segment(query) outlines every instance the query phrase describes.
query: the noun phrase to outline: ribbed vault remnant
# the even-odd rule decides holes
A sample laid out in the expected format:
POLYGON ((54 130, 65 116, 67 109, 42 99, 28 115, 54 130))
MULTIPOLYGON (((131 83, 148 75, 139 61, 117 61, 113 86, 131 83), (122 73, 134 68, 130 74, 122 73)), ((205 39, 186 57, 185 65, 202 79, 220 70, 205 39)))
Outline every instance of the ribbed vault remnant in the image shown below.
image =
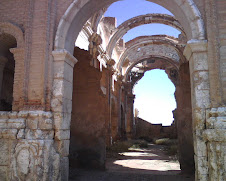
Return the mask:
MULTIPOLYGON (((131 53, 134 54, 135 52, 139 54, 143 53, 143 55, 158 55, 158 56, 162 55, 172 59, 173 60, 178 63, 185 62, 185 59, 182 52, 185 46, 184 44, 180 44, 180 42, 175 38, 165 35, 158 35, 156 36, 144 36, 138 37, 126 43, 126 50, 121 54, 119 62, 117 66, 117 67, 120 71, 120 67, 124 64, 123 63, 128 57, 131 53), (147 46, 151 46, 150 49, 146 48, 147 50, 142 52, 141 49, 147 46)), ((138 61, 142 59, 137 58, 139 59, 138 61)))
POLYGON ((174 70, 178 71, 180 65, 186 61, 182 53, 184 49, 185 45, 180 43, 178 39, 176 38, 165 35, 158 35, 154 36, 144 36, 138 37, 126 43, 126 50, 121 54, 119 62, 117 66, 119 71, 124 77, 124 81, 128 81, 128 76, 134 67, 138 71, 144 70, 144 72, 148 70, 157 69, 164 69, 174 84, 177 84, 178 80, 170 76, 170 72, 174 70), (143 66, 138 66, 141 65, 143 66))

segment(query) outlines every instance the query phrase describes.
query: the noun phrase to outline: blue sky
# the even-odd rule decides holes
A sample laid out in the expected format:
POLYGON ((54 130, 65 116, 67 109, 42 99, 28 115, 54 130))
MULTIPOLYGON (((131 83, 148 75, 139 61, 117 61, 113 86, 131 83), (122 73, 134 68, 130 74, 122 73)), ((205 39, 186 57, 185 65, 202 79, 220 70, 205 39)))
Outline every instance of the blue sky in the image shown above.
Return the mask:
POLYGON ((143 0, 122 0, 124 1, 119 1, 114 3, 110 6, 105 14, 105 16, 117 17, 117 25, 119 25, 125 21, 132 18, 133 17, 146 14, 153 13, 157 13, 173 15, 171 12, 164 8, 163 7, 151 2, 143 0))
POLYGON ((147 71, 144 76, 138 83, 134 88, 134 93, 136 96, 135 102, 135 106, 139 111, 139 117, 140 117, 152 123, 161 123, 164 125, 169 125, 172 123, 173 119, 172 110, 176 109, 176 104, 174 96, 175 88, 174 84, 169 80, 167 75, 164 70, 161 70, 157 69, 155 70, 147 71))
MULTIPOLYGON (((134 105, 139 111, 139 117, 140 117, 152 123, 161 123, 164 125, 170 125, 173 120, 172 110, 176 109, 176 104, 174 96, 175 88, 172 82, 168 78, 164 70, 153 70, 145 73, 144 77, 140 80, 134 88, 134 92, 136 96, 134 105)), ((127 20, 136 16, 151 13, 159 13, 172 15, 172 13, 160 6, 156 4, 143 0, 123 0, 112 4, 109 8, 105 14, 105 16, 116 17, 117 19, 117 26, 127 20)), ((149 25, 143 25, 135 28, 129 31, 123 38, 126 42, 138 36, 149 35, 153 35, 164 34, 176 37, 179 35, 179 31, 169 26, 160 24, 151 24, 149 25)))
MULTIPOLYGON (((125 21, 132 18, 136 16, 152 13, 159 13, 164 14, 173 15, 171 12, 161 6, 158 5, 154 3, 143 0, 125 0, 123 1, 119 1, 111 5, 105 14, 105 16, 116 17, 117 19, 117 26, 124 22, 125 21)), ((166 34, 171 36, 178 37, 179 31, 169 26, 161 24, 151 24, 147 25, 143 25, 135 28, 129 31, 123 38, 126 42, 138 36, 147 35, 166 34)))

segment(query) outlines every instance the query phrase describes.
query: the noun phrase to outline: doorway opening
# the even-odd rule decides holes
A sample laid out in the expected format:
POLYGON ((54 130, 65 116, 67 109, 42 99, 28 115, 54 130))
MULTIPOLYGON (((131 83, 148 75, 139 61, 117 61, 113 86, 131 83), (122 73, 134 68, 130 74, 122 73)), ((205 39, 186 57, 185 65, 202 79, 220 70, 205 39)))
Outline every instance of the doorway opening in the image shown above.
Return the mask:
MULTIPOLYGON (((83 36, 85 31, 86 33, 86 40, 88 40, 88 46, 87 50, 91 53, 92 57, 94 55, 98 57, 99 55, 99 64, 93 62, 90 64, 96 68, 101 70, 102 65, 104 65, 110 68, 116 69, 116 73, 112 72, 112 76, 113 78, 111 86, 112 88, 113 86, 112 90, 118 90, 118 92, 122 92, 122 89, 126 88, 127 90, 124 94, 120 93, 119 100, 120 100, 124 100, 126 104, 124 109, 126 122, 126 126, 129 126, 129 129, 126 129, 126 133, 130 133, 133 128, 132 129, 131 123, 129 120, 131 120, 131 108, 133 104, 127 105, 129 101, 131 104, 133 97, 130 92, 132 86, 127 83, 125 77, 127 73, 131 66, 133 66, 133 63, 131 64, 127 57, 123 57, 122 52, 126 52, 126 49, 122 49, 132 45, 128 42, 127 41, 128 45, 124 44, 123 40, 120 39, 124 36, 121 36, 121 33, 117 40, 117 34, 112 35, 114 34, 111 33, 115 33, 114 28, 116 28, 116 26, 114 27, 115 22, 114 18, 110 17, 102 17, 107 8, 106 4, 104 3, 102 4, 104 8, 100 10, 100 13, 99 10, 95 16, 96 17, 91 17, 91 21, 87 22, 87 24, 83 27, 83 36), (98 50, 97 46, 101 45, 101 42, 97 39, 100 39, 95 35, 98 34, 98 31, 100 35, 106 33, 104 37, 100 36, 106 40, 103 41, 106 47, 102 48, 104 49, 99 48, 98 50), (102 24, 106 23, 111 26, 110 31, 104 31, 108 28, 107 27, 103 27, 96 31, 102 24), (106 54, 110 57, 110 59, 106 59, 106 65, 102 60, 106 58, 106 54), (90 34, 86 31, 89 30, 92 29, 94 32, 90 34), (91 25, 90 29, 86 26, 90 26, 91 25), (96 15, 99 13, 101 16, 96 15), (116 36, 116 39, 112 39, 113 37, 115 38, 116 36), (98 41, 92 41, 96 39, 98 41), (87 37, 91 37, 90 39, 88 38, 87 37), (116 87, 121 87, 122 88, 118 88, 116 87), (94 24, 91 23, 94 22, 94 24)), ((188 29, 189 25, 188 21, 186 25, 183 20, 182 24, 177 27, 182 33, 178 38, 174 38, 174 40, 172 40, 173 38, 166 35, 164 39, 172 39, 168 42, 172 47, 172 44, 176 42, 185 43, 182 47, 175 47, 178 48, 178 49, 173 52, 177 52, 177 56, 172 59, 179 62, 176 62, 180 65, 181 64, 186 63, 186 60, 181 56, 183 51, 184 46, 187 40, 194 36, 195 36, 195 32, 199 31, 198 30, 189 28, 188 29), (186 29, 186 33, 185 35, 183 30, 182 25, 186 29), (181 48, 182 49, 178 53, 179 48, 181 48), (179 61, 178 59, 179 56, 179 61)), ((170 59, 171 54, 168 53, 170 52, 161 52, 162 54, 158 57, 161 58, 170 59)), ((174 8, 170 6, 170 10, 175 13, 177 18, 182 19, 182 14, 181 17, 179 15, 182 13, 179 13, 175 10, 174 9, 176 6, 174 8)), ((110 124, 108 119, 105 119, 108 121, 105 121, 106 125, 105 129, 108 130, 110 124)), ((141 57, 139 58, 141 59, 147 59, 150 55, 151 54, 141 57)), ((155 1, 165 7, 169 6, 167 4, 163 4, 159 1, 155 1)), ((88 6, 89 7, 88 5, 92 5, 92 3, 87 3, 87 7, 86 5, 84 8, 84 12, 88 6)), ((176 71, 172 70, 170 75, 174 76, 176 71)), ((118 101, 117 106, 119 107, 116 109, 120 110, 120 101, 118 101)), ((153 55, 152 53, 151 56, 157 57, 156 51, 155 50, 153 55)), ((108 100, 106 105, 111 105, 109 99, 108 100)), ((67 42, 67 46, 66 44, 65 47, 69 47, 70 42, 67 42)), ((114 1, 104 1, 107 3, 109 2, 109 4, 113 2, 114 1)), ((156 35, 155 38, 158 38, 163 36, 156 35)), ((137 47, 137 51, 142 52, 140 51, 140 47, 137 47)), ((107 112, 108 115, 110 113, 109 108, 106 112, 107 112)), ((65 39, 69 40, 69 35, 65 35, 68 37, 65 39)), ((134 25, 129 28, 135 28, 135 23, 134 25)), ((76 34, 78 30, 76 30, 75 32, 71 34, 76 34)), ((176 19, 170 19, 174 21, 171 22, 178 22, 173 20, 175 20, 176 19)), ((92 12, 97 10, 98 9, 93 9, 92 12)), ((71 46, 68 50, 71 52, 71 46)), ((101 89, 102 92, 104 92, 104 89, 101 89)), ((88 13, 88 15, 92 14, 93 13, 88 13)), ((144 35, 142 38, 146 38, 144 35)), ((177 5, 175 2, 173 4, 177 5)), ((177 66, 178 70, 179 72, 179 66, 178 68, 177 66)), ((119 110, 119 116, 120 114, 121 110, 120 112, 119 110)), ((71 27, 68 28, 71 30, 71 27)), ((61 39, 58 41, 61 42, 61 39)), ((175 17, 171 17, 169 18, 173 18, 175 17)), ((172 26, 176 26, 174 25, 172 24, 172 26)), ((134 124, 133 120, 132 124, 134 124)), ((186 17, 185 20, 187 20, 186 17)), ((199 21, 199 19, 196 20, 199 21)), ((127 28, 126 26, 125 29, 127 28)))

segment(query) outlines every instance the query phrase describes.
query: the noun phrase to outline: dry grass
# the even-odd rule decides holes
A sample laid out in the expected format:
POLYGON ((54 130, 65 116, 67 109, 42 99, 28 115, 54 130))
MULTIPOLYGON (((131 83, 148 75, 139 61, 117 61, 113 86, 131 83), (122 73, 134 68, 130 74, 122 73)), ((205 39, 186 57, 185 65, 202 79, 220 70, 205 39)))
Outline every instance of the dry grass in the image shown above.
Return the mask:
POLYGON ((168 146, 177 144, 177 140, 176 139, 162 138, 160 139, 158 139, 154 140, 154 143, 158 145, 167 145, 168 146))
POLYGON ((118 153, 125 152, 127 152, 129 149, 133 144, 131 142, 127 141, 120 141, 116 142, 111 146, 107 148, 107 157, 117 157, 119 156, 118 153))
POLYGON ((178 148, 177 141, 176 139, 162 138, 163 139, 158 139, 154 140, 154 143, 158 145, 163 145, 167 146, 166 149, 167 154, 171 156, 173 155, 177 155, 178 153, 178 148))
POLYGON ((120 141, 116 142, 111 146, 107 148, 107 157, 112 157, 110 158, 118 157, 119 155, 119 153, 131 151, 131 149, 137 149, 148 148, 148 142, 144 140, 131 140, 129 141, 120 141))
POLYGON ((144 140, 136 140, 132 142, 134 143, 133 144, 131 148, 148 148, 148 142, 144 140))

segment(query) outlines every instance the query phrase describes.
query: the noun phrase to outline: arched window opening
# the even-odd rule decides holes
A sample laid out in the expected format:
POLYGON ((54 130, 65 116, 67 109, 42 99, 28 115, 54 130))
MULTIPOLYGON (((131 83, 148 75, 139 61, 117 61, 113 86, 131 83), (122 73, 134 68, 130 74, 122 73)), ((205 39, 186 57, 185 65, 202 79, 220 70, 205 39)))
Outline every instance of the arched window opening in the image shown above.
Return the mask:
POLYGON ((17 43, 15 38, 12 36, 8 34, 2 33, 4 34, 0 34, 0 43, 1 41, 0 48, 0 110, 3 111, 10 111, 12 110, 13 98, 13 87, 14 81, 15 65, 15 61, 13 55, 10 51, 11 48, 13 48, 17 47, 17 43))

